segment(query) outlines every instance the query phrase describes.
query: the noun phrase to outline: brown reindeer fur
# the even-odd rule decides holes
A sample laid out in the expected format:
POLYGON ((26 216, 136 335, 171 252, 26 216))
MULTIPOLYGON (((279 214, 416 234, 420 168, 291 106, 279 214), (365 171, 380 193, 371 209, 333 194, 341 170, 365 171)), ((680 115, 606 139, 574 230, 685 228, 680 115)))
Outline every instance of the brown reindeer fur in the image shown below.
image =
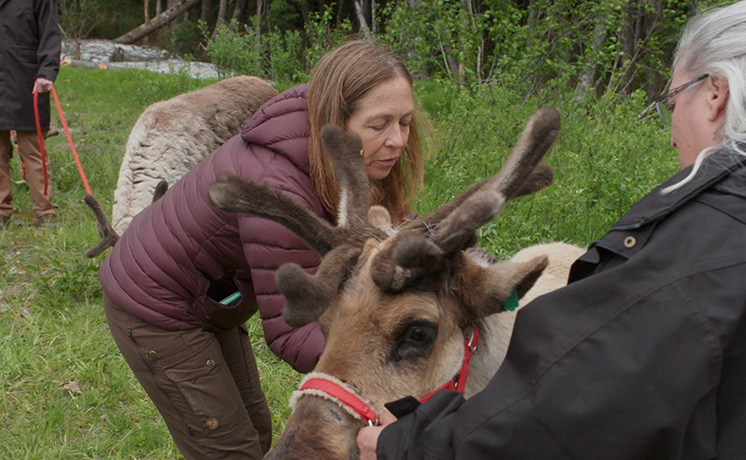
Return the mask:
POLYGON ((517 291, 518 297, 522 298, 527 291, 531 288, 547 266, 548 260, 546 256, 539 256, 525 262, 504 262, 485 267, 476 263, 464 253, 460 253, 460 267, 454 271, 450 286, 455 296, 461 301, 464 310, 470 314, 466 319, 467 323, 472 324, 476 321, 490 315, 504 311, 503 303, 510 297, 513 290, 517 291))
MULTIPOLYGON (((551 168, 538 164, 558 134, 559 118, 554 110, 541 110, 532 117, 514 151, 499 174, 474 185, 436 211, 388 236, 392 227, 387 211, 368 207, 368 189, 363 184, 357 137, 338 128, 325 128, 322 138, 335 166, 343 197, 337 226, 332 227, 280 195, 233 177, 223 177, 209 190, 212 201, 223 209, 257 214, 287 225, 324 256, 316 275, 310 276, 295 264, 277 270, 278 288, 287 298, 285 315, 290 323, 300 325, 317 318, 326 339, 326 348, 313 372, 331 375, 359 394, 379 414, 386 402, 410 395, 420 398, 455 376, 463 361, 465 339, 478 327, 482 339, 474 354, 465 393, 467 397, 483 387, 503 360, 516 312, 504 312, 503 304, 513 291, 526 296, 543 283, 542 274, 545 269, 567 273, 570 264, 541 252, 526 259, 500 263, 486 267, 471 260, 464 250, 475 242, 477 229, 497 215, 507 199, 536 191, 552 182, 551 168)), ((357 458, 355 436, 362 423, 329 398, 307 393, 294 396, 295 408, 282 437, 267 459, 322 459, 345 460, 357 458)))
POLYGON ((322 142, 325 148, 332 158, 337 159, 332 163, 341 188, 343 192, 340 198, 340 208, 338 214, 338 226, 363 228, 367 227, 367 215, 369 204, 369 182, 365 170, 362 152, 362 143, 358 135, 345 132, 342 128, 332 125, 326 125, 321 132, 322 142))

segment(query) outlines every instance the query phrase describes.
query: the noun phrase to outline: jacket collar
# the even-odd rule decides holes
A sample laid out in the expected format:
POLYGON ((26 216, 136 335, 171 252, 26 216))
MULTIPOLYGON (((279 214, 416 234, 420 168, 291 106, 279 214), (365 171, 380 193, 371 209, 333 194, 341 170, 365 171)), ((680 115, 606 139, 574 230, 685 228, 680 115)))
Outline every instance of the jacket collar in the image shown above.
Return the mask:
POLYGON ((662 194, 661 190, 666 187, 677 183, 687 177, 693 166, 684 169, 662 184, 657 187, 639 201, 610 230, 624 230, 638 228, 648 223, 656 221, 676 210, 706 190, 746 165, 746 157, 738 154, 721 151, 707 157, 701 165, 700 169, 691 181, 682 187, 667 194, 662 194))

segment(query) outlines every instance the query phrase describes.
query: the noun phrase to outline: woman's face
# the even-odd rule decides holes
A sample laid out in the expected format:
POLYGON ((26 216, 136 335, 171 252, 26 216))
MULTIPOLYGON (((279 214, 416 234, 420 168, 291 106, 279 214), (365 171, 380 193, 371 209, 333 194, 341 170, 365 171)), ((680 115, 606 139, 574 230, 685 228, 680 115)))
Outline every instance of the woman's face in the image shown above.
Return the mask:
POLYGON ((413 99, 412 89, 408 81, 403 77, 397 76, 384 81, 368 92, 360 101, 357 110, 352 113, 347 123, 346 130, 357 133, 361 138, 363 146, 363 155, 367 176, 373 180, 380 180, 388 176, 401 155, 408 139, 410 127, 415 109, 413 99))
MULTIPOLYGON (((671 145, 678 150, 681 167, 685 168, 694 163, 699 153, 705 148, 719 144, 721 141, 719 133, 725 120, 725 103, 727 99, 727 83, 723 94, 720 80, 714 82, 713 77, 709 77, 701 82, 680 92, 671 98, 669 102, 674 108, 671 126, 671 145)), ((675 70, 670 87, 674 89, 691 81, 699 76, 675 70)))

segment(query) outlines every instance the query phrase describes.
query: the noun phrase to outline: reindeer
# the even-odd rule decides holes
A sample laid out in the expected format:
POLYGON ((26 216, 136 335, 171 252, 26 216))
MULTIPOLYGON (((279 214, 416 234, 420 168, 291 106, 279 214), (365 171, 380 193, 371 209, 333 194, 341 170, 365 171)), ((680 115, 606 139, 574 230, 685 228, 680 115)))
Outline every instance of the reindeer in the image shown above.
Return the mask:
MULTIPOLYGON (((317 272, 311 276, 294 263, 281 266, 276 275, 279 291, 286 297, 285 320, 296 328, 318 320, 326 340, 326 347, 314 371, 306 376, 291 398, 293 412, 278 443, 265 459, 357 459, 356 434, 365 423, 375 424, 386 402, 409 396, 424 400, 439 388, 457 389, 468 397, 485 386, 504 358, 516 314, 505 310, 515 297, 523 298, 552 260, 545 254, 518 261, 503 262, 485 266, 464 251, 476 244, 476 230, 497 216, 508 199, 535 192, 553 182, 553 171, 540 161, 557 136, 560 124, 558 112, 546 108, 534 114, 504 168, 496 175, 470 186, 452 201, 420 219, 408 222, 395 229, 385 208, 369 205, 369 183, 365 174, 359 137, 330 125, 322 130, 322 142, 331 156, 342 191, 337 225, 332 226, 278 191, 229 174, 220 174, 208 193, 213 204, 226 211, 250 213, 279 222, 302 237, 323 258, 317 272)), ((567 273, 568 265, 560 259, 552 269, 567 273)), ((580 249, 565 245, 558 249, 579 255, 580 249)))
POLYGON ((165 193, 169 185, 176 182, 206 156, 233 136, 239 134, 249 117, 266 102, 277 94, 276 90, 262 79, 251 76, 236 76, 188 93, 178 95, 168 100, 157 102, 147 107, 132 128, 120 169, 112 211, 112 223, 110 224, 99 203, 90 194, 83 199, 96 215, 100 241, 97 245, 86 252, 87 257, 94 257, 115 244, 121 234, 126 230, 134 216, 165 193))

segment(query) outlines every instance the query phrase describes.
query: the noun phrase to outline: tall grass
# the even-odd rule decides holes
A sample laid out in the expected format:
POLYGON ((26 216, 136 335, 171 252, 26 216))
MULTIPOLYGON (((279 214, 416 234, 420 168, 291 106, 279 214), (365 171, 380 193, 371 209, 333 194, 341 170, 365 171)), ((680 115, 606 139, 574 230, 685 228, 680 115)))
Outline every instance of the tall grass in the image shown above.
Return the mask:
MULTIPOLYGON (((14 224, 0 234, 0 458, 27 459, 171 459, 179 456, 161 419, 120 356, 110 336, 103 314, 97 272, 101 257, 89 261, 82 254, 98 240, 91 211, 81 202, 85 192, 63 134, 48 140, 56 202, 59 206, 60 226, 49 231, 14 224)), ((497 171, 507 156, 529 114, 538 106, 559 106, 564 121, 561 136, 547 160, 557 172, 554 187, 510 203, 499 218, 481 230, 480 246, 504 258, 521 247, 543 241, 566 240, 583 246, 597 238, 635 201, 678 168, 674 153, 667 144, 668 132, 654 119, 636 117, 643 108, 643 97, 601 99, 589 108, 575 106, 571 96, 551 93, 526 101, 500 86, 466 89, 435 82, 417 82, 417 89, 436 130, 439 149, 427 165, 427 191, 417 206, 421 214, 444 203, 470 183, 497 171)), ((92 191, 105 209, 111 209, 114 188, 129 131, 147 105, 211 83, 177 75, 166 76, 138 70, 110 71, 62 68, 56 87, 92 191)), ((264 388, 273 412, 277 436, 289 414, 287 399, 301 377, 272 354, 265 345, 259 320, 255 317, 248 322, 264 388)), ((15 184, 16 221, 32 223, 30 199, 24 185, 15 184)), ((62 129, 53 115, 53 129, 62 129)), ((17 166, 12 178, 20 178, 17 166)))

